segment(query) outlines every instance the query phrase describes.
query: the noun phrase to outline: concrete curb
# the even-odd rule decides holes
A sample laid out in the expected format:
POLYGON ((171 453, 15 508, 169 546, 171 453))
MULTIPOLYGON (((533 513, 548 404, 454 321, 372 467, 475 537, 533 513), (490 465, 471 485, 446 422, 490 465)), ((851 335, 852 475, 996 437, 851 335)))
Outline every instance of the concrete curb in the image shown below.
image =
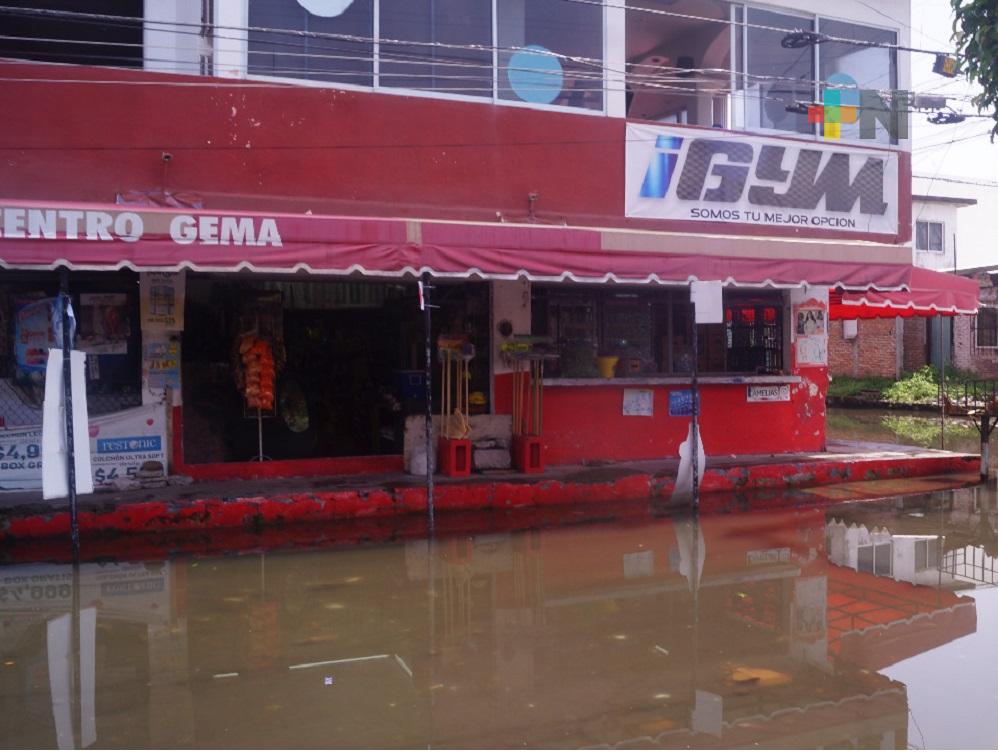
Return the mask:
MULTIPOLYGON (((422 486, 400 485, 392 487, 303 492, 269 496, 232 498, 210 497, 179 501, 143 501, 94 510, 79 511, 80 536, 90 538, 136 534, 164 534, 226 529, 252 530, 300 523, 317 524, 346 520, 382 519, 426 513, 426 491, 422 486)), ((937 456, 822 459, 707 469, 702 486, 704 493, 801 488, 839 483, 979 472, 980 458, 975 455, 950 454, 937 456)), ((497 510, 670 497, 675 478, 637 471, 609 480, 589 482, 542 479, 532 483, 474 478, 465 483, 440 484, 435 490, 435 508, 437 512, 497 510)), ((0 521, 0 545, 23 540, 64 537, 69 534, 69 511, 39 513, 37 504, 5 510, 0 521)))

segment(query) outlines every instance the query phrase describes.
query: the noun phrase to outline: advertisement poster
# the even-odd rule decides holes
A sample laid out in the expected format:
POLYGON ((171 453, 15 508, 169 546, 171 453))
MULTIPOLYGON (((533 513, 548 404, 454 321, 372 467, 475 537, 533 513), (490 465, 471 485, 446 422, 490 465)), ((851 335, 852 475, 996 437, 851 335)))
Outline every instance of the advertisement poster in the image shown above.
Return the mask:
POLYGON ((169 388, 173 390, 173 405, 180 405, 180 340, 176 337, 170 337, 153 332, 149 332, 144 335, 143 350, 143 399, 152 402, 162 401, 164 389, 169 388))
POLYGON ((700 131, 683 128, 628 123, 626 127, 625 217, 809 229, 832 230, 842 234, 855 233, 897 234, 899 226, 899 156, 888 149, 856 147, 838 142, 796 143, 780 137, 700 131))
MULTIPOLYGON (((147 461, 159 461, 166 467, 166 416, 164 406, 160 404, 133 408, 125 411, 89 418, 89 431, 94 488, 114 486, 117 481, 133 480, 142 464, 147 461)), ((0 430, 0 490, 27 489, 40 489, 42 482, 42 463, 41 456, 42 426, 33 426, 18 429, 0 430)))
POLYGON ((827 364, 827 306, 822 302, 813 298, 793 307, 793 317, 796 355, 797 365, 814 365, 821 366, 827 364))
POLYGON ((140 273, 140 307, 141 329, 149 330, 182 331, 184 327, 185 281, 185 273, 158 272, 140 273))
POLYGON ((92 355, 123 355, 128 353, 128 340, 131 334, 131 319, 127 293, 103 293, 99 294, 80 294, 79 337, 77 348, 92 355))
POLYGON ((57 316, 56 306, 57 298, 44 298, 21 306, 15 315, 15 335, 14 352, 18 376, 22 378, 35 376, 38 381, 42 380, 47 365, 49 348, 62 346, 58 340, 55 320, 57 316))
MULTIPOLYGON (((669 408, 668 413, 670 417, 687 417, 692 416, 693 408, 693 394, 692 390, 678 390, 669 392, 669 408)), ((699 398, 697 402, 699 408, 699 398)))

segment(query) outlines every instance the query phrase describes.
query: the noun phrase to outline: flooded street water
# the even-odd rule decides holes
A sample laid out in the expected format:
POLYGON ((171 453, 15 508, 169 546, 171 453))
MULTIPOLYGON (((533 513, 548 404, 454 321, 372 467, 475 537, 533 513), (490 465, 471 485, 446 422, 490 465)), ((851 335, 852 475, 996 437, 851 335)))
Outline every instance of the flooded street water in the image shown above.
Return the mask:
MULTIPOLYGON (((829 440, 841 439, 889 443, 980 454, 980 437, 978 431, 968 418, 947 415, 945 425, 945 446, 941 447, 942 427, 940 416, 938 412, 840 408, 828 408, 827 435, 829 440)), ((993 450, 990 465, 992 470, 998 469, 998 457, 993 450)))
MULTIPOLYGON (((753 500, 734 498, 696 519, 637 504, 609 520, 490 534, 364 544, 348 548, 247 553, 223 557, 83 564, 76 575, 68 564, 13 564, 0 567, 0 745, 7 747, 735 747, 998 747, 998 595, 993 555, 998 544, 995 493, 979 487, 851 503, 830 502, 860 495, 862 483, 753 500)), ((890 482, 913 491, 931 482, 890 482)), ((882 481, 867 488, 890 495, 882 481)))

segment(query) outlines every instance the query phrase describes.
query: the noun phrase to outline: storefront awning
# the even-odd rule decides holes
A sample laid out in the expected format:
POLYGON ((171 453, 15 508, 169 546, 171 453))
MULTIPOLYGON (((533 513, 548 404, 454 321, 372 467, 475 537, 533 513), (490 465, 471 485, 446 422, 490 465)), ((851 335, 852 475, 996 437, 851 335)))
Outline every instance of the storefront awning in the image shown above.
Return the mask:
POLYGON ((916 267, 911 267, 908 290, 899 292, 884 292, 872 290, 861 292, 846 292, 831 295, 830 319, 870 319, 875 318, 951 316, 976 314, 978 306, 979 284, 974 280, 952 274, 942 273, 916 267))
POLYGON ((606 240, 612 232, 595 228, 249 213, 231 213, 118 205, 57 205, 28 201, 0 200, 0 268, 101 270, 176 271, 295 273, 411 278, 425 272, 440 278, 475 279, 530 279, 536 281, 684 285, 692 281, 720 281, 729 286, 788 288, 812 285, 857 292, 943 291, 932 283, 953 279, 935 272, 917 285, 912 281, 922 272, 906 265, 864 258, 862 244, 849 244, 852 261, 826 261, 818 257, 843 250, 833 241, 789 247, 752 238, 667 235, 660 233, 632 233, 634 238, 647 236, 659 250, 621 248, 606 240), (748 257, 746 250, 765 256, 772 245, 772 257, 748 257), (713 243, 708 253, 701 248, 708 239, 713 243))

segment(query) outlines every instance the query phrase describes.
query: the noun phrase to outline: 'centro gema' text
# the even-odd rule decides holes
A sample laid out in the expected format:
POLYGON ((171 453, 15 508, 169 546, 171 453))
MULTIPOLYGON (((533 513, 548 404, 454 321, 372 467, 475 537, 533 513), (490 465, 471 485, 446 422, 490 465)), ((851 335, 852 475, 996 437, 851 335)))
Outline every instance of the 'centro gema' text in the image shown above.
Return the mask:
MULTIPOLYGON (((140 214, 128 211, 112 213, 102 211, 11 208, 3 208, 0 212, 1 223, 0 238, 53 239, 63 238, 71 240, 137 242, 145 234, 145 222, 140 214)), ((169 224, 169 236, 176 243, 186 245, 198 242, 209 245, 283 246, 276 219, 204 215, 197 216, 178 214, 171 218, 169 224)))

